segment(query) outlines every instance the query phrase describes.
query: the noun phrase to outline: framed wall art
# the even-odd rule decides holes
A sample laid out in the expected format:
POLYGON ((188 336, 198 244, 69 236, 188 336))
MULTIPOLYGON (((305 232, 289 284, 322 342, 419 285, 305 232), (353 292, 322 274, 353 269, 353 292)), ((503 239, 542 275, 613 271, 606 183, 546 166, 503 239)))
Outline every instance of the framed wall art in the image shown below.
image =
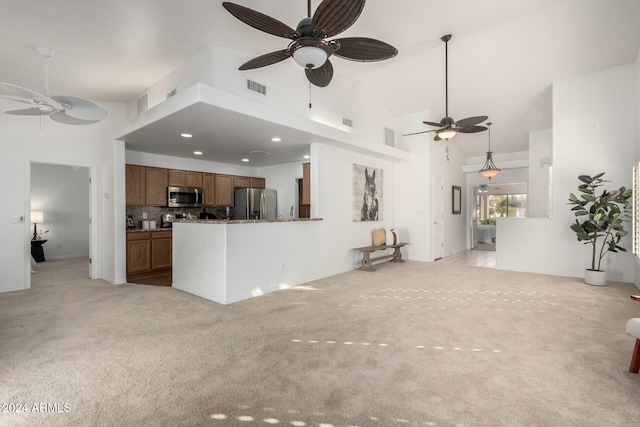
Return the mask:
POLYGON ((461 187, 457 186, 452 186, 452 214, 461 214, 461 187))
POLYGON ((353 212, 352 217, 354 222, 367 221, 379 221, 383 220, 383 170, 371 167, 353 164, 353 212))

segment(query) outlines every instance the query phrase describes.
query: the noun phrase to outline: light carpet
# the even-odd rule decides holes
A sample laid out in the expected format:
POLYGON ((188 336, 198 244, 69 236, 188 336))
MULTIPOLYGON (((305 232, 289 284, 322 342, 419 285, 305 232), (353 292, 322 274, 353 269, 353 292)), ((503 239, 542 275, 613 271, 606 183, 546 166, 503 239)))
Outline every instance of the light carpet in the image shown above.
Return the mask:
POLYGON ((640 305, 628 297, 638 290, 631 284, 611 283, 606 287, 589 287, 577 279, 432 263, 381 264, 375 273, 354 271, 227 306, 223 306, 171 288, 137 285, 115 286, 86 278, 85 260, 41 262, 31 290, 0 294, 0 426, 323 426, 638 426, 640 418, 640 377, 627 372, 635 339, 624 334, 625 321, 640 314, 640 305), (16 412, 16 404, 24 405, 24 412, 16 412))

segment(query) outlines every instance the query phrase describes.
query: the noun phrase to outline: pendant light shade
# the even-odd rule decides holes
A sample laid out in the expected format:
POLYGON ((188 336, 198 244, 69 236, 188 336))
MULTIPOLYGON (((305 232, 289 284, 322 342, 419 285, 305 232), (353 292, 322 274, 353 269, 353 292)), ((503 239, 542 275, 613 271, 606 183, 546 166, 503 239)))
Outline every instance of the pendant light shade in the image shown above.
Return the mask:
POLYGON ((323 65, 327 60, 328 56, 326 51, 318 47, 312 46, 304 46, 297 49, 293 52, 293 57, 296 62, 297 63, 304 68, 309 69, 314 69, 319 67, 323 65))
POLYGON ((492 159, 492 154, 490 146, 490 128, 493 123, 487 123, 488 128, 489 142, 486 161, 483 167, 479 172, 480 174, 489 179, 489 180, 497 175, 501 172, 501 169, 497 168, 494 163, 492 159))

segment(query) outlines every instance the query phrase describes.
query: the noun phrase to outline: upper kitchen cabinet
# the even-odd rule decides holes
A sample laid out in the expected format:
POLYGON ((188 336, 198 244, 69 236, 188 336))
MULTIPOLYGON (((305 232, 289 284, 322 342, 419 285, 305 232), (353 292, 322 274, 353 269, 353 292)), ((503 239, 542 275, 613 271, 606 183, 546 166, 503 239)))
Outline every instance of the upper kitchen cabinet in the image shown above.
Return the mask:
POLYGON ((234 202, 233 197, 234 199, 233 191, 234 193, 234 176, 228 175, 215 174, 215 206, 233 206, 234 202))
POLYGON ((203 188, 203 183, 204 175, 202 172, 186 171, 186 186, 188 187, 192 187, 203 188))
POLYGON ((251 186, 251 182, 252 178, 243 176, 235 176, 234 179, 234 188, 250 188, 251 186))
POLYGON ((167 201, 168 173, 167 169, 162 168, 146 167, 146 175, 145 179, 146 183, 146 197, 145 204, 153 206, 167 206, 167 201))
POLYGON ((311 200, 310 191, 310 163, 303 163, 303 168, 302 191, 302 199, 301 204, 306 205, 310 205, 310 198, 311 200))
POLYGON ((168 169, 168 186, 179 187, 186 187, 186 171, 182 170, 168 169))
POLYGON ((203 188, 204 182, 204 174, 200 172, 182 170, 168 169, 168 186, 181 187, 194 187, 203 188))
POLYGON ((256 188, 265 189, 266 187, 266 183, 265 178, 258 178, 252 177, 251 180, 251 186, 252 188, 256 188))
POLYGON ((145 179, 146 175, 144 166, 130 165, 126 164, 126 173, 125 177, 126 181, 126 205, 130 206, 141 205, 145 205, 145 194, 146 190, 145 179))
POLYGON ((256 188, 265 189, 265 178, 261 178, 241 176, 234 176, 234 188, 256 188))
POLYGON ((204 207, 212 207, 216 206, 215 201, 215 174, 211 173, 204 173, 203 176, 204 203, 204 207))

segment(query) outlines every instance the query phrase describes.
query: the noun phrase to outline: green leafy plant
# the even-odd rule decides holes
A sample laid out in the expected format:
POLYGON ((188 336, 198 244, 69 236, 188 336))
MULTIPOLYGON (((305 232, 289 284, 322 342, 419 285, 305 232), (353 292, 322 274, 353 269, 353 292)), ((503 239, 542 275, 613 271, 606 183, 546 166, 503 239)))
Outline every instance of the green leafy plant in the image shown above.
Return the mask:
POLYGON ((632 190, 622 187, 613 191, 603 190, 599 196, 596 191, 608 180, 602 179, 604 172, 594 176, 582 175, 577 178, 583 183, 577 187, 580 194, 579 198, 571 192, 568 205, 573 205, 572 211, 574 211, 576 218, 575 223, 569 227, 576 233, 578 241, 592 245, 592 253, 591 270, 599 272, 602 259, 607 252, 626 252, 625 248, 621 247, 619 243, 628 233, 624 228, 623 222, 628 218, 631 204, 632 190))

